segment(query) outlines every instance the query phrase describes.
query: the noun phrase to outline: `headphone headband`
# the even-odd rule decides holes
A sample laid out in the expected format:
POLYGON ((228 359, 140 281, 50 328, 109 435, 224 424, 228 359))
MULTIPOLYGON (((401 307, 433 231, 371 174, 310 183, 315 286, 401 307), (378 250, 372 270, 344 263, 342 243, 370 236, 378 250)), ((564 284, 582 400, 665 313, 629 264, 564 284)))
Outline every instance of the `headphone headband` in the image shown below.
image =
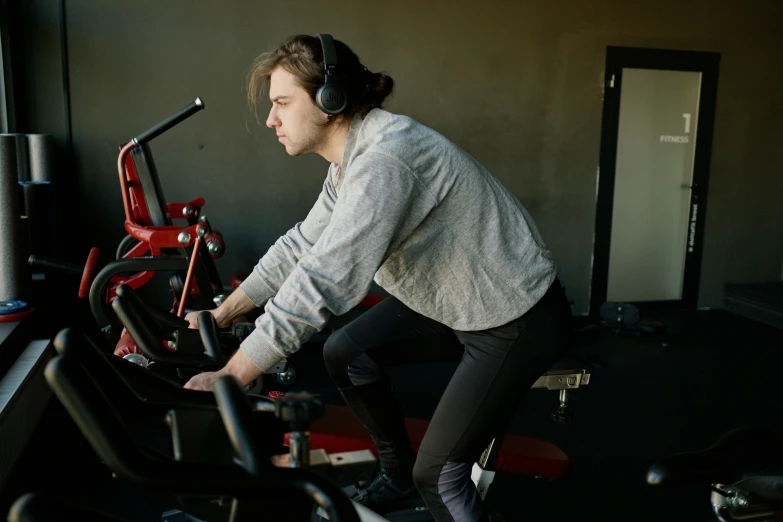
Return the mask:
POLYGON ((334 72, 338 67, 337 53, 333 37, 328 34, 318 34, 317 36, 321 42, 323 53, 324 67, 327 74, 334 72))

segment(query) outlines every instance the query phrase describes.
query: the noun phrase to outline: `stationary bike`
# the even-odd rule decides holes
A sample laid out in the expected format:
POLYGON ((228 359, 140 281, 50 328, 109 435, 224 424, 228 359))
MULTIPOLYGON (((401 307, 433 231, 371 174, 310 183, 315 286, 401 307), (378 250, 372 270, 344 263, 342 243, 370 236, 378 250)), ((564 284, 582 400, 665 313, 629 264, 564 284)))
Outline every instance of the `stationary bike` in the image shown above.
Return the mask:
POLYGON ((668 456, 654 463, 649 469, 647 475, 648 484, 658 487, 675 487, 680 484, 688 483, 710 485, 712 506, 716 519, 721 522, 760 522, 783 521, 783 434, 780 430, 765 428, 739 428, 726 433, 707 449, 668 456))

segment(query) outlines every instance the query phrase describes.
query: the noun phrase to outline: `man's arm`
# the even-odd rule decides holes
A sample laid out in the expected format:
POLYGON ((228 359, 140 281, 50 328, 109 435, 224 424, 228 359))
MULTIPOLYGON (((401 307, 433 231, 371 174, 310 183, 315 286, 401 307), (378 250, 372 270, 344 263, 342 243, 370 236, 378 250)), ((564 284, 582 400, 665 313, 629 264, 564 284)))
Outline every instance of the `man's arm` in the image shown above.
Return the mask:
POLYGON ((332 163, 318 199, 304 220, 296 225, 276 241, 263 256, 248 277, 244 280, 240 286, 246 296, 258 307, 263 306, 279 289, 295 268, 299 260, 307 254, 318 240, 330 221, 337 198, 337 194, 333 181, 336 168, 332 163))
POLYGON ((241 288, 237 288, 217 309, 211 311, 214 315, 219 327, 223 328, 229 326, 235 318, 239 317, 255 309, 256 305, 245 293, 241 288))
MULTIPOLYGON (((291 229, 274 244, 260 260, 252 272, 242 283, 219 307, 211 311, 222 328, 231 324, 232 320, 261 306, 276 293, 284 281, 294 269, 299 259, 307 254, 329 223, 337 197, 333 181, 334 166, 331 166, 318 199, 306 218, 291 229)), ((199 312, 191 312, 185 316, 192 328, 198 328, 197 317, 199 312)))
MULTIPOLYGON (((401 163, 383 154, 371 153, 356 159, 343 181, 339 202, 334 208, 331 221, 309 253, 298 262, 296 268, 265 307, 265 313, 257 319, 255 329, 242 344, 241 349, 258 371, 264 371, 296 351, 315 333, 322 330, 331 316, 343 314, 357 305, 366 294, 378 269, 389 255, 424 219, 437 202, 418 197, 422 188, 414 173, 401 163)), ((235 364, 246 361, 244 357, 235 364)))
MULTIPOLYGON (((334 166, 332 165, 317 201, 304 221, 296 225, 277 241, 260 260, 253 272, 218 308, 211 311, 220 327, 228 326, 236 318, 261 306, 275 294, 295 268, 299 260, 307 254, 329 224, 337 196, 333 181, 334 166)), ((216 372, 203 372, 192 377, 185 385, 185 389, 202 390, 211 390, 215 381, 219 376, 227 374, 234 375, 244 384, 248 384, 262 373, 240 348, 235 353, 224 368, 216 372)), ((190 328, 198 328, 197 317, 199 312, 191 312, 184 318, 190 322, 190 328)))

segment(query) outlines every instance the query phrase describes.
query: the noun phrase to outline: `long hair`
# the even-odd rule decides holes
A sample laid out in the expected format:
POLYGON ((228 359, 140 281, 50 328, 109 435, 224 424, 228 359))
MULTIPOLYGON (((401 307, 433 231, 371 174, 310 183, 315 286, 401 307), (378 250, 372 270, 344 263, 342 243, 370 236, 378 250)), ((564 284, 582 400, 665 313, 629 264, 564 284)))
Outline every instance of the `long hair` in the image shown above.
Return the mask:
MULTIPOLYGON (((296 77, 300 85, 307 91, 314 103, 317 90, 325 81, 324 59, 321 43, 317 37, 308 35, 297 35, 288 38, 276 49, 259 55, 254 61, 248 74, 248 105, 253 114, 257 115, 258 104, 274 70, 281 67, 296 77)), ((347 93, 347 107, 339 114, 351 119, 355 115, 363 117, 374 108, 382 108, 384 101, 393 90, 395 80, 383 73, 373 73, 362 65, 357 55, 344 43, 335 39, 335 44, 340 73, 340 80, 347 93)), ((330 115, 329 122, 333 121, 335 115, 330 115)))

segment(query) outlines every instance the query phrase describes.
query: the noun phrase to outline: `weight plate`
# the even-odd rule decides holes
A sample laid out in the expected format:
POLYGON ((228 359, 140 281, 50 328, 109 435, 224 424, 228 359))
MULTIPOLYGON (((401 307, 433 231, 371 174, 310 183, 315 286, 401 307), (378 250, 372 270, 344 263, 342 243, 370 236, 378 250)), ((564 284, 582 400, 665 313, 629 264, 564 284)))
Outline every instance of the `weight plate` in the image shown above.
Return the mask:
POLYGON ((21 312, 27 308, 28 304, 27 302, 19 300, 8 300, 4 301, 0 301, 0 315, 6 315, 15 314, 21 312))

